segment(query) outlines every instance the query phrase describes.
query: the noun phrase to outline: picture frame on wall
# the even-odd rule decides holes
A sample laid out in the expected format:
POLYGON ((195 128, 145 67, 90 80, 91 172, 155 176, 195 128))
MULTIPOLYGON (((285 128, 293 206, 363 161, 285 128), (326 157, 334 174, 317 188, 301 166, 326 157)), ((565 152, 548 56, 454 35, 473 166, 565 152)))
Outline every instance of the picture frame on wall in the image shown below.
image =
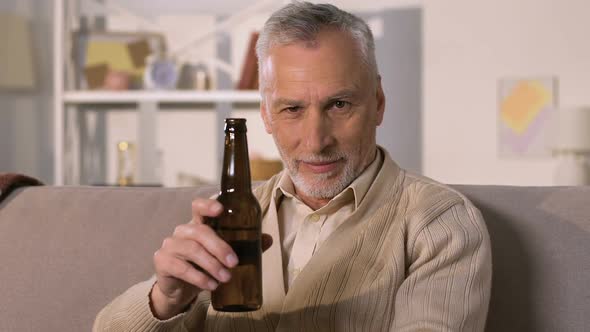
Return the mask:
POLYGON ((498 108, 497 113, 498 156, 502 158, 551 158, 551 152, 549 147, 550 139, 551 123, 558 104, 558 77, 550 76, 545 77, 519 78, 503 78, 498 81, 498 108))

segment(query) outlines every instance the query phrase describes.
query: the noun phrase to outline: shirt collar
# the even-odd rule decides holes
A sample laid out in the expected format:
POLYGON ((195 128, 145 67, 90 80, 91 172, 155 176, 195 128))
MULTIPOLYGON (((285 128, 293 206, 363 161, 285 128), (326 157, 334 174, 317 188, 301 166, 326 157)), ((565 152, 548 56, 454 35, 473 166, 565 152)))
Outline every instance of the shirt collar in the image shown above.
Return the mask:
MULTIPOLYGON (((332 205, 332 203, 347 204, 352 200, 354 200, 354 209, 356 210, 366 195, 378 172, 383 162, 383 153, 380 148, 377 148, 376 156, 369 166, 348 186, 341 192, 338 195, 331 199, 328 205, 332 205)), ((280 201, 284 196, 299 201, 301 200, 295 195, 294 185, 287 170, 284 170, 281 175, 279 180, 273 190, 273 200, 278 207, 280 201)))

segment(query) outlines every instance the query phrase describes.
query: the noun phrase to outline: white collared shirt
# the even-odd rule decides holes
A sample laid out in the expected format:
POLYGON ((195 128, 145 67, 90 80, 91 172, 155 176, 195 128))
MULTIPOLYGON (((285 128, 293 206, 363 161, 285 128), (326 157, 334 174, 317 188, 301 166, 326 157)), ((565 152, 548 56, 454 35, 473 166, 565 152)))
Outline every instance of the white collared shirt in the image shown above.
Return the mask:
POLYGON ((281 241, 285 290, 287 290, 313 255, 332 233, 341 225, 347 221, 359 205, 367 192, 378 172, 383 160, 382 152, 377 148, 376 157, 370 165, 346 188, 339 194, 330 200, 326 205, 315 211, 309 207, 296 196, 293 184, 290 177, 286 171, 282 174, 277 186, 273 191, 273 201, 277 204, 279 229, 281 241))

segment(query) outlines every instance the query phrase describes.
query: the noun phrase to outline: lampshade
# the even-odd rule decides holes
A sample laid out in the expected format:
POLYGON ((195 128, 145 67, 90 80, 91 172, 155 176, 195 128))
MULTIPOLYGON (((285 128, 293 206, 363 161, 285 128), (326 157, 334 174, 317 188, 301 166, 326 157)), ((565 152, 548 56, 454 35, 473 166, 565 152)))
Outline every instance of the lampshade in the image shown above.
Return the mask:
POLYGON ((570 108, 562 109, 557 112, 553 136, 552 149, 556 151, 586 152, 590 152, 590 107, 578 107, 574 108, 570 108))
POLYGON ((11 14, 0 12, 0 43, 3 43, 0 47, 0 89, 30 89, 34 87, 34 76, 32 54, 32 46, 31 33, 29 27, 29 23, 25 18, 11 14))

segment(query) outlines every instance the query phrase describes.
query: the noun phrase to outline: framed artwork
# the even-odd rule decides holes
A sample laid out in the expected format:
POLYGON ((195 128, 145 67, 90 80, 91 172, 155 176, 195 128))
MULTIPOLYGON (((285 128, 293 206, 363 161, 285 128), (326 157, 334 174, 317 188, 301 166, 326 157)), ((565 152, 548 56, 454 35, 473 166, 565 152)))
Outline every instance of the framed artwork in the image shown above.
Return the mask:
POLYGON ((557 106, 557 77, 541 77, 539 78, 508 78, 499 80, 498 89, 498 156, 508 158, 551 157, 551 152, 549 148, 550 128, 553 115, 557 106))

